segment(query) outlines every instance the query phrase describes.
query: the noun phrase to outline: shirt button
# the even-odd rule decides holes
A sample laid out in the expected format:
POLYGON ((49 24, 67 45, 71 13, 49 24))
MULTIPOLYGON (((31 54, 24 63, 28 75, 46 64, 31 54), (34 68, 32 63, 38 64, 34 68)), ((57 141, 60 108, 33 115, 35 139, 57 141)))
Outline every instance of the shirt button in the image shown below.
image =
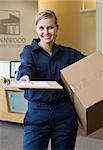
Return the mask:
POLYGON ((52 107, 49 107, 49 110, 52 110, 52 107))

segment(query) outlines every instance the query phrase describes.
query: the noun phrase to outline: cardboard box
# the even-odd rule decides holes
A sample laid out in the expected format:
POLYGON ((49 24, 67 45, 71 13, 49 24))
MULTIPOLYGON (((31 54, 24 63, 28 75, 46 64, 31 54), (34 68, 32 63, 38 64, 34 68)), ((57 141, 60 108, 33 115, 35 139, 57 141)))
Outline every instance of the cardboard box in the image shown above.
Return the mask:
POLYGON ((65 86, 70 94, 71 98, 73 102, 78 115, 80 120, 80 122, 84 129, 86 135, 88 135, 93 132, 102 127, 103 127, 103 56, 100 52, 96 52, 75 63, 61 70, 61 76, 63 80, 65 86))

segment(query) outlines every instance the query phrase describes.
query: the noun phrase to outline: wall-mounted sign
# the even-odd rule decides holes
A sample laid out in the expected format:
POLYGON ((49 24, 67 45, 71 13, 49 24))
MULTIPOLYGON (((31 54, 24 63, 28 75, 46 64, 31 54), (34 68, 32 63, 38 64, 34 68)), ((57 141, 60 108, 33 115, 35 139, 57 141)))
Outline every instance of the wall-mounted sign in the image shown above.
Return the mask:
POLYGON ((18 11, 0 10, 0 34, 15 35, 20 35, 20 12, 18 11))
POLYGON ((8 10, 0 10, 0 47, 5 48, 15 47, 16 48, 21 46, 26 43, 26 38, 22 36, 21 35, 21 31, 20 16, 20 11, 8 10))
POLYGON ((0 60, 8 60, 12 61, 19 60, 19 57, 20 53, 25 45, 30 44, 33 38, 37 38, 37 34, 36 34, 34 22, 35 22, 35 14, 37 13, 38 9, 38 2, 34 0, 32 1, 28 1, 20 0, 22 1, 5 0, 7 1, 0 0, 0 60))

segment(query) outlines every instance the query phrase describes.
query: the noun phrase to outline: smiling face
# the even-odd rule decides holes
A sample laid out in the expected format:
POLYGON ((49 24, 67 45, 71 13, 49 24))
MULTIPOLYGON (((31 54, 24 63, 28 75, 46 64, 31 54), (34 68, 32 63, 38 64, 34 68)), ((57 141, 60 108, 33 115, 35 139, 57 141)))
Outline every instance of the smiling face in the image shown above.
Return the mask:
POLYGON ((58 31, 58 27, 56 23, 54 18, 42 18, 42 19, 38 21, 36 28, 36 32, 37 32, 39 39, 40 37, 40 41, 43 45, 43 43, 46 44, 51 44, 55 41, 57 32, 58 31))

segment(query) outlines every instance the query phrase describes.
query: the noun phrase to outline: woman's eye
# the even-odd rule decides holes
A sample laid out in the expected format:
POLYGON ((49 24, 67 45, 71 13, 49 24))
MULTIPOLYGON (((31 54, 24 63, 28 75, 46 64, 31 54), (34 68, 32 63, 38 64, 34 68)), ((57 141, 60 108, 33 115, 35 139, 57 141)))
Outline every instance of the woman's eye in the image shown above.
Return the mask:
POLYGON ((55 27, 53 26, 49 26, 48 29, 53 29, 55 27))
POLYGON ((41 27, 38 28, 41 30, 43 30, 45 28, 41 26, 41 27))
MULTIPOLYGON (((55 27, 53 26, 48 26, 46 29, 48 30, 53 29, 55 27)), ((39 30, 44 30, 45 28, 42 26, 41 27, 40 25, 39 30)))

